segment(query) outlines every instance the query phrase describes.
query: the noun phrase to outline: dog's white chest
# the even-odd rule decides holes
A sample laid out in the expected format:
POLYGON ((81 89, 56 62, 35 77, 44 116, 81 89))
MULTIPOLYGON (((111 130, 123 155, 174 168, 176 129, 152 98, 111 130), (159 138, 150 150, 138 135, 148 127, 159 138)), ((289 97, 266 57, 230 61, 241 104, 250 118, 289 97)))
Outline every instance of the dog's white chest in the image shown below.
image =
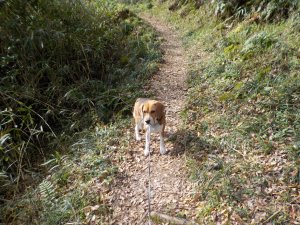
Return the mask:
MULTIPOLYGON (((154 124, 156 125, 151 125, 150 128, 150 132, 152 133, 156 133, 161 132, 162 128, 162 125, 158 124, 154 124)), ((147 126, 149 126, 148 124, 147 126)))

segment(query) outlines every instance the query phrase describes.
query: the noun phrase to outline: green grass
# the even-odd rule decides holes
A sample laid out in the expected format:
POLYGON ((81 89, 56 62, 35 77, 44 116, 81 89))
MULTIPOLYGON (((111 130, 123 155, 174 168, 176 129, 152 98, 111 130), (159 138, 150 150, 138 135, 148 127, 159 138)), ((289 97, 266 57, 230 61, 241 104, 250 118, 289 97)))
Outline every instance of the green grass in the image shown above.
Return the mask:
POLYGON ((123 6, 112 1, 103 0, 99 1, 12 1, 8 0, 1 3, 0 24, 1 35, 0 40, 0 103, 2 107, 0 113, 0 204, 0 223, 11 224, 48 224, 87 223, 94 219, 98 224, 107 223, 111 211, 107 204, 106 195, 117 169, 111 161, 111 156, 115 151, 124 149, 128 144, 128 135, 124 131, 131 124, 127 118, 131 113, 133 103, 137 97, 142 95, 141 87, 156 69, 161 57, 159 48, 160 42, 154 30, 145 24, 135 15, 123 6))
POLYGON ((18 192, 18 184, 25 170, 36 171, 39 164, 56 151, 64 151, 71 139, 73 134, 93 126, 96 122, 107 123, 132 113, 131 108, 135 98, 141 94, 139 90, 144 81, 157 69, 156 64, 160 59, 161 53, 157 50, 159 41, 152 29, 144 25, 141 20, 122 6, 112 1, 48 1, 42 0, 30 2, 16 0, 1 3, 1 24, 0 71, 1 75, 0 92, 1 97, 0 103, 2 107, 0 113, 0 147, 1 183, 8 185, 10 191, 18 192))
POLYGON ((200 205, 197 210, 199 223, 203 224, 228 221, 228 223, 248 224, 252 221, 256 224, 268 223, 278 224, 293 223, 299 215, 299 209, 296 205, 297 187, 299 183, 299 173, 300 109, 300 82, 299 67, 300 63, 298 47, 300 43, 299 30, 296 25, 299 20, 299 11, 290 12, 289 16, 270 20, 254 20, 251 13, 242 18, 233 18, 223 20, 215 16, 210 3, 204 3, 199 9, 195 9, 193 4, 184 4, 175 11, 169 11, 170 1, 158 3, 149 11, 144 12, 154 15, 171 24, 179 30, 188 55, 190 59, 189 78, 189 88, 185 109, 181 116, 185 123, 182 131, 174 141, 184 147, 190 158, 188 162, 192 179, 199 184, 197 197, 200 205))
POLYGON ((81 133, 79 138, 73 143, 69 153, 66 155, 61 155, 57 153, 45 163, 42 165, 49 171, 46 178, 36 187, 32 186, 28 186, 26 191, 16 199, 8 200, 2 208, 2 214, 3 222, 15 224, 63 224, 69 222, 84 223, 88 223, 94 215, 96 223, 107 223, 110 217, 111 210, 109 207, 106 195, 109 191, 111 182, 118 170, 115 164, 111 160, 111 156, 116 151, 121 151, 128 146, 128 137, 122 133, 130 127, 131 121, 122 119, 115 123, 103 126, 99 125, 93 130, 89 130, 84 133, 81 133))

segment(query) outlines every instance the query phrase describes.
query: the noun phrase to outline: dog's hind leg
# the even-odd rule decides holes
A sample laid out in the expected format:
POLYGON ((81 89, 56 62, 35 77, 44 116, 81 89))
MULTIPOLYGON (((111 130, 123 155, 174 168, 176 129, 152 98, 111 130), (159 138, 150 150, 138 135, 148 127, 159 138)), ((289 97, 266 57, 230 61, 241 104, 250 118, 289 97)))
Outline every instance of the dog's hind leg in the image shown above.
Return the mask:
POLYGON ((162 134, 163 133, 160 133, 159 140, 159 149, 160 147, 159 151, 160 149, 160 154, 164 155, 165 153, 166 155, 166 151, 164 137, 162 134))
POLYGON ((160 154, 162 154, 162 155, 166 153, 165 145, 164 140, 164 127, 163 127, 161 132, 160 133, 160 154))

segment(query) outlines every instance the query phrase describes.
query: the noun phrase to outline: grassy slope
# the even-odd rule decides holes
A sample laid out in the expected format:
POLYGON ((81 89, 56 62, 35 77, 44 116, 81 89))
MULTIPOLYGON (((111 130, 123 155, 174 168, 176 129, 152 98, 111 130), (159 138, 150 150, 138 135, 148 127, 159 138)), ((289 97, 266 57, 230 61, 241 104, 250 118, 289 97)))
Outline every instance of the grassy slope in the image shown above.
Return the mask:
MULTIPOLYGON (((0 176, 1 192, 0 223, 11 224, 44 224, 87 223, 91 221, 100 224, 108 220, 110 210, 107 206, 106 195, 113 176, 117 170, 110 159, 110 155, 116 150, 120 150, 128 145, 128 134, 123 132, 130 126, 130 121, 127 117, 131 110, 132 104, 136 97, 140 95, 139 88, 143 83, 156 69, 156 64, 160 60, 159 41, 154 31, 134 15, 123 8, 107 1, 107 8, 103 7, 106 1, 84 5, 79 1, 70 6, 68 1, 61 1, 49 2, 41 0, 37 2, 35 8, 28 7, 26 13, 34 13, 41 21, 35 20, 31 21, 34 25, 29 26, 25 20, 29 18, 25 16, 23 25, 26 29, 14 29, 8 26, 15 19, 12 15, 20 11, 20 5, 7 4, 7 14, 2 14, 7 23, 1 25, 7 35, 1 40, 9 45, 9 32, 20 32, 22 37, 33 46, 38 44, 40 40, 31 39, 21 32, 37 31, 40 26, 44 26, 44 33, 62 32, 66 35, 60 40, 65 47, 53 53, 58 58, 58 62, 52 62, 51 71, 53 82, 57 81, 64 63, 69 63, 70 57, 79 57, 69 65, 73 71, 63 76, 70 83, 57 84, 53 87, 51 82, 46 82, 49 86, 47 90, 59 96, 52 102, 50 98, 48 104, 62 104, 57 110, 63 107, 69 109, 63 112, 74 112, 66 118, 60 114, 54 118, 59 118, 58 123, 77 121, 80 127, 82 122, 86 125, 79 129, 69 130, 70 124, 60 127, 59 137, 55 139, 56 145, 45 144, 47 148, 47 153, 42 154, 46 162, 40 165, 41 160, 29 165, 24 165, 32 158, 16 156, 24 161, 23 165, 19 164, 18 174, 21 174, 15 183, 15 174, 9 170, 9 164, 1 154, 2 163, 0 176), (102 75, 103 70, 99 71, 95 68, 101 63, 105 68, 105 75, 108 79, 98 79, 90 76, 102 75), (61 7, 62 13, 58 16, 55 10, 48 5, 53 4, 57 7, 61 7), (78 46, 86 47, 90 55, 84 55, 78 46), (80 64, 83 56, 90 64, 80 64), (81 75, 80 81, 72 81, 77 77, 76 73, 81 75), (85 38, 83 31, 89 32, 89 38, 85 38), (76 70, 77 63, 82 70, 76 70), (103 56, 104 52, 108 54, 103 58, 97 58, 103 56), (95 74, 90 74, 89 69, 93 70, 95 74), (57 92, 51 88, 60 88, 57 92), (92 129, 83 129, 92 125, 92 129), (73 51, 79 50, 78 56, 73 51), (100 22, 108 26, 100 26, 100 22), (80 109, 79 105, 83 105, 84 109, 80 109), (70 103, 63 104, 60 100, 70 103), (63 7, 69 8, 64 12, 63 7), (105 123, 110 120, 114 122, 105 123), (76 39, 76 43, 71 42, 76 39)), ((37 63, 47 63, 48 57, 47 53, 56 50, 51 50, 53 39, 46 35, 44 43, 45 52, 41 51, 42 57, 36 57, 34 49, 26 53, 34 57, 37 63)), ((37 107, 39 102, 33 102, 43 94, 38 92, 44 88, 37 85, 35 90, 36 98, 26 96, 21 100, 25 103, 32 101, 35 108, 42 114, 46 109, 41 106, 37 107)), ((31 69, 32 77, 42 75, 47 78, 48 73, 40 74, 38 67, 23 66, 24 71, 18 70, 17 76, 31 75, 27 70, 31 69)), ((0 87, 17 99, 22 90, 22 83, 16 83, 16 92, 11 90, 9 85, 0 87)), ((19 66, 20 61, 16 60, 7 64, 3 61, 2 71, 9 73, 19 66)), ((9 133, 11 126, 6 126, 0 133, 2 138, 4 134, 9 133)), ((11 106, 13 115, 18 115, 18 106, 11 106)), ((37 126, 38 121, 35 120, 24 129, 37 126)), ((21 150, 28 154, 32 153, 31 148, 25 148, 21 150)), ((2 48, 3 60, 9 57, 2 48)), ((19 55, 25 58, 23 49, 19 49, 19 55)), ((10 138, 0 144, 5 148, 10 138)), ((38 154, 34 153, 33 158, 41 158, 38 154)), ((13 4, 27 4, 20 1, 13 4)), ((28 88, 36 83, 28 83, 28 88)), ((33 113, 28 106, 28 114, 33 113)), ((6 104, 9 104, 8 100, 3 98, 6 104)))
POLYGON ((175 26, 180 31, 188 53, 190 57, 189 90, 185 111, 182 115, 186 125, 183 129, 182 136, 176 141, 181 141, 190 155, 189 163, 192 177, 199 185, 195 199, 199 201, 198 218, 200 223, 213 224, 218 221, 241 224, 260 224, 269 222, 273 224, 284 224, 299 221, 298 191, 299 185, 300 98, 299 51, 300 40, 299 35, 299 17, 296 13, 287 20, 279 23, 257 23, 251 17, 240 22, 223 22, 216 19, 213 14, 211 5, 205 4, 196 11, 191 5, 187 5, 174 12, 168 10, 169 2, 155 5, 149 12, 160 17, 175 26))

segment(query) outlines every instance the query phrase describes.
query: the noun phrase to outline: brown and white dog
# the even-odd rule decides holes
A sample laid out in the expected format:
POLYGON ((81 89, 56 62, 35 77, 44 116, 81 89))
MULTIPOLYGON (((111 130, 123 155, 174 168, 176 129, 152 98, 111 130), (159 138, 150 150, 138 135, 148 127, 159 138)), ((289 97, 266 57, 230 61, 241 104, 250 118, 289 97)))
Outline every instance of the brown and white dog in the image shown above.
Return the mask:
POLYGON ((166 151, 164 141, 164 131, 166 122, 165 115, 165 108, 162 103, 158 101, 145 98, 138 98, 135 103, 133 112, 133 116, 135 120, 135 136, 137 141, 141 141, 141 136, 139 131, 145 128, 146 132, 146 140, 144 154, 146 157, 150 151, 150 133, 160 133, 160 153, 165 155, 166 151))

